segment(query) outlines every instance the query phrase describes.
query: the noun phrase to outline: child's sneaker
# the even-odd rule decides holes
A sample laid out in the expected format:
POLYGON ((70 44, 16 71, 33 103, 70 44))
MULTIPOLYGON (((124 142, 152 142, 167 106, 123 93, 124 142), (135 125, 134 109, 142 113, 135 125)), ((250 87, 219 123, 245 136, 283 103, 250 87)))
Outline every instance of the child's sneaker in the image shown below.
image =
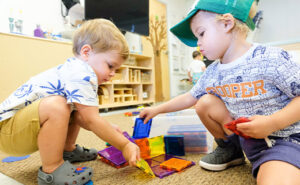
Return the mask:
POLYGON ((76 167, 72 165, 69 161, 66 161, 52 173, 49 174, 42 171, 41 167, 38 172, 38 176, 37 181, 38 179, 38 185, 54 185, 58 184, 69 185, 75 185, 73 184, 79 185, 83 185, 90 181, 93 175, 93 171, 91 168, 87 167, 76 167))
POLYGON ((245 160, 245 158, 242 149, 238 146, 236 146, 233 142, 229 141, 228 140, 228 144, 221 139, 216 139, 216 141, 218 145, 216 149, 211 153, 210 153, 200 159, 199 164, 202 168, 213 171, 221 171, 226 169, 231 166, 239 165, 244 164, 245 160))
POLYGON ((76 147, 73 151, 69 152, 66 152, 66 150, 63 154, 63 158, 66 162, 67 160, 72 163, 75 162, 82 162, 86 161, 95 160, 97 157, 97 150, 93 148, 89 149, 83 148, 85 147, 81 147, 78 145, 76 145, 76 147))

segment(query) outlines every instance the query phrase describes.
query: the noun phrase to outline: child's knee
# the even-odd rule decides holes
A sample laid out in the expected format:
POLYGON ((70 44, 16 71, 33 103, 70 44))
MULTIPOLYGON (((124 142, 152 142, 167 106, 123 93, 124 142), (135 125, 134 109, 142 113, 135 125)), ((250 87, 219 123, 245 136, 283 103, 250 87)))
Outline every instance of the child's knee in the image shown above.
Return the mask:
POLYGON ((68 102, 67 101, 64 97, 60 96, 51 96, 43 99, 40 104, 39 109, 40 117, 43 117, 43 115, 47 117, 51 116, 52 115, 56 117, 64 116, 69 117, 70 117, 71 111, 70 105, 66 103, 68 102))
POLYGON ((210 109, 211 111, 211 107, 222 106, 224 106, 224 103, 219 98, 214 95, 209 94, 205 94, 207 95, 204 95, 200 98, 195 106, 196 111, 198 115, 200 114, 207 113, 210 109))

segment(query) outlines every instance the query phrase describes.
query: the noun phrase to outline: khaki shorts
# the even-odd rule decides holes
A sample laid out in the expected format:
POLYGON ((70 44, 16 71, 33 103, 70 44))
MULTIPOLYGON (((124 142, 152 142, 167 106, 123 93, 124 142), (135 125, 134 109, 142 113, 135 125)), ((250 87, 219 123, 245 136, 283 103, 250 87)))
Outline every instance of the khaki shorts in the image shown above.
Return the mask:
POLYGON ((0 150, 8 154, 15 156, 22 156, 30 154, 38 150, 37 139, 40 127, 39 116, 39 106, 40 100, 38 100, 18 111, 14 116, 4 121, 0 122, 0 150))

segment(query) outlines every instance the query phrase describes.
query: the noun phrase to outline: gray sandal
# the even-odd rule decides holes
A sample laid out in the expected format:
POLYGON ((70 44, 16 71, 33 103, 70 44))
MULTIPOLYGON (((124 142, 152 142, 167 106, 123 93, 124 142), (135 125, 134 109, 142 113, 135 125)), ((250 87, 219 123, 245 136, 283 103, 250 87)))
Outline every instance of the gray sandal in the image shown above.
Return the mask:
POLYGON ((56 169, 53 173, 49 174, 42 171, 42 168, 39 169, 38 174, 38 185, 83 185, 89 181, 90 180, 91 180, 93 174, 93 170, 91 168, 87 167, 76 167, 72 165, 69 161, 65 161, 61 166, 56 169))
POLYGON ((66 152, 66 150, 63 154, 63 158, 65 161, 67 160, 71 162, 71 163, 76 162, 82 162, 86 161, 95 160, 97 157, 97 150, 92 148, 91 149, 87 149, 78 145, 76 145, 76 147, 73 151, 69 152, 66 152))

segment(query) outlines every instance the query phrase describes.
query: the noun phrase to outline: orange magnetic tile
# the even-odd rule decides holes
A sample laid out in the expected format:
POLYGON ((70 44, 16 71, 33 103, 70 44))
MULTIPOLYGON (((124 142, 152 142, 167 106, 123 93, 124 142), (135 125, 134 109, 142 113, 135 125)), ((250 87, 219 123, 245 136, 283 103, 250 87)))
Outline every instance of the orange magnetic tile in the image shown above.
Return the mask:
POLYGON ((136 139, 135 142, 139 147, 140 148, 140 152, 141 158, 145 159, 149 159, 151 158, 150 154, 150 150, 148 138, 143 138, 141 139, 136 139))
POLYGON ((182 159, 174 158, 172 158, 160 164, 160 167, 167 169, 172 170, 180 171, 193 164, 191 163, 193 162, 182 159))

